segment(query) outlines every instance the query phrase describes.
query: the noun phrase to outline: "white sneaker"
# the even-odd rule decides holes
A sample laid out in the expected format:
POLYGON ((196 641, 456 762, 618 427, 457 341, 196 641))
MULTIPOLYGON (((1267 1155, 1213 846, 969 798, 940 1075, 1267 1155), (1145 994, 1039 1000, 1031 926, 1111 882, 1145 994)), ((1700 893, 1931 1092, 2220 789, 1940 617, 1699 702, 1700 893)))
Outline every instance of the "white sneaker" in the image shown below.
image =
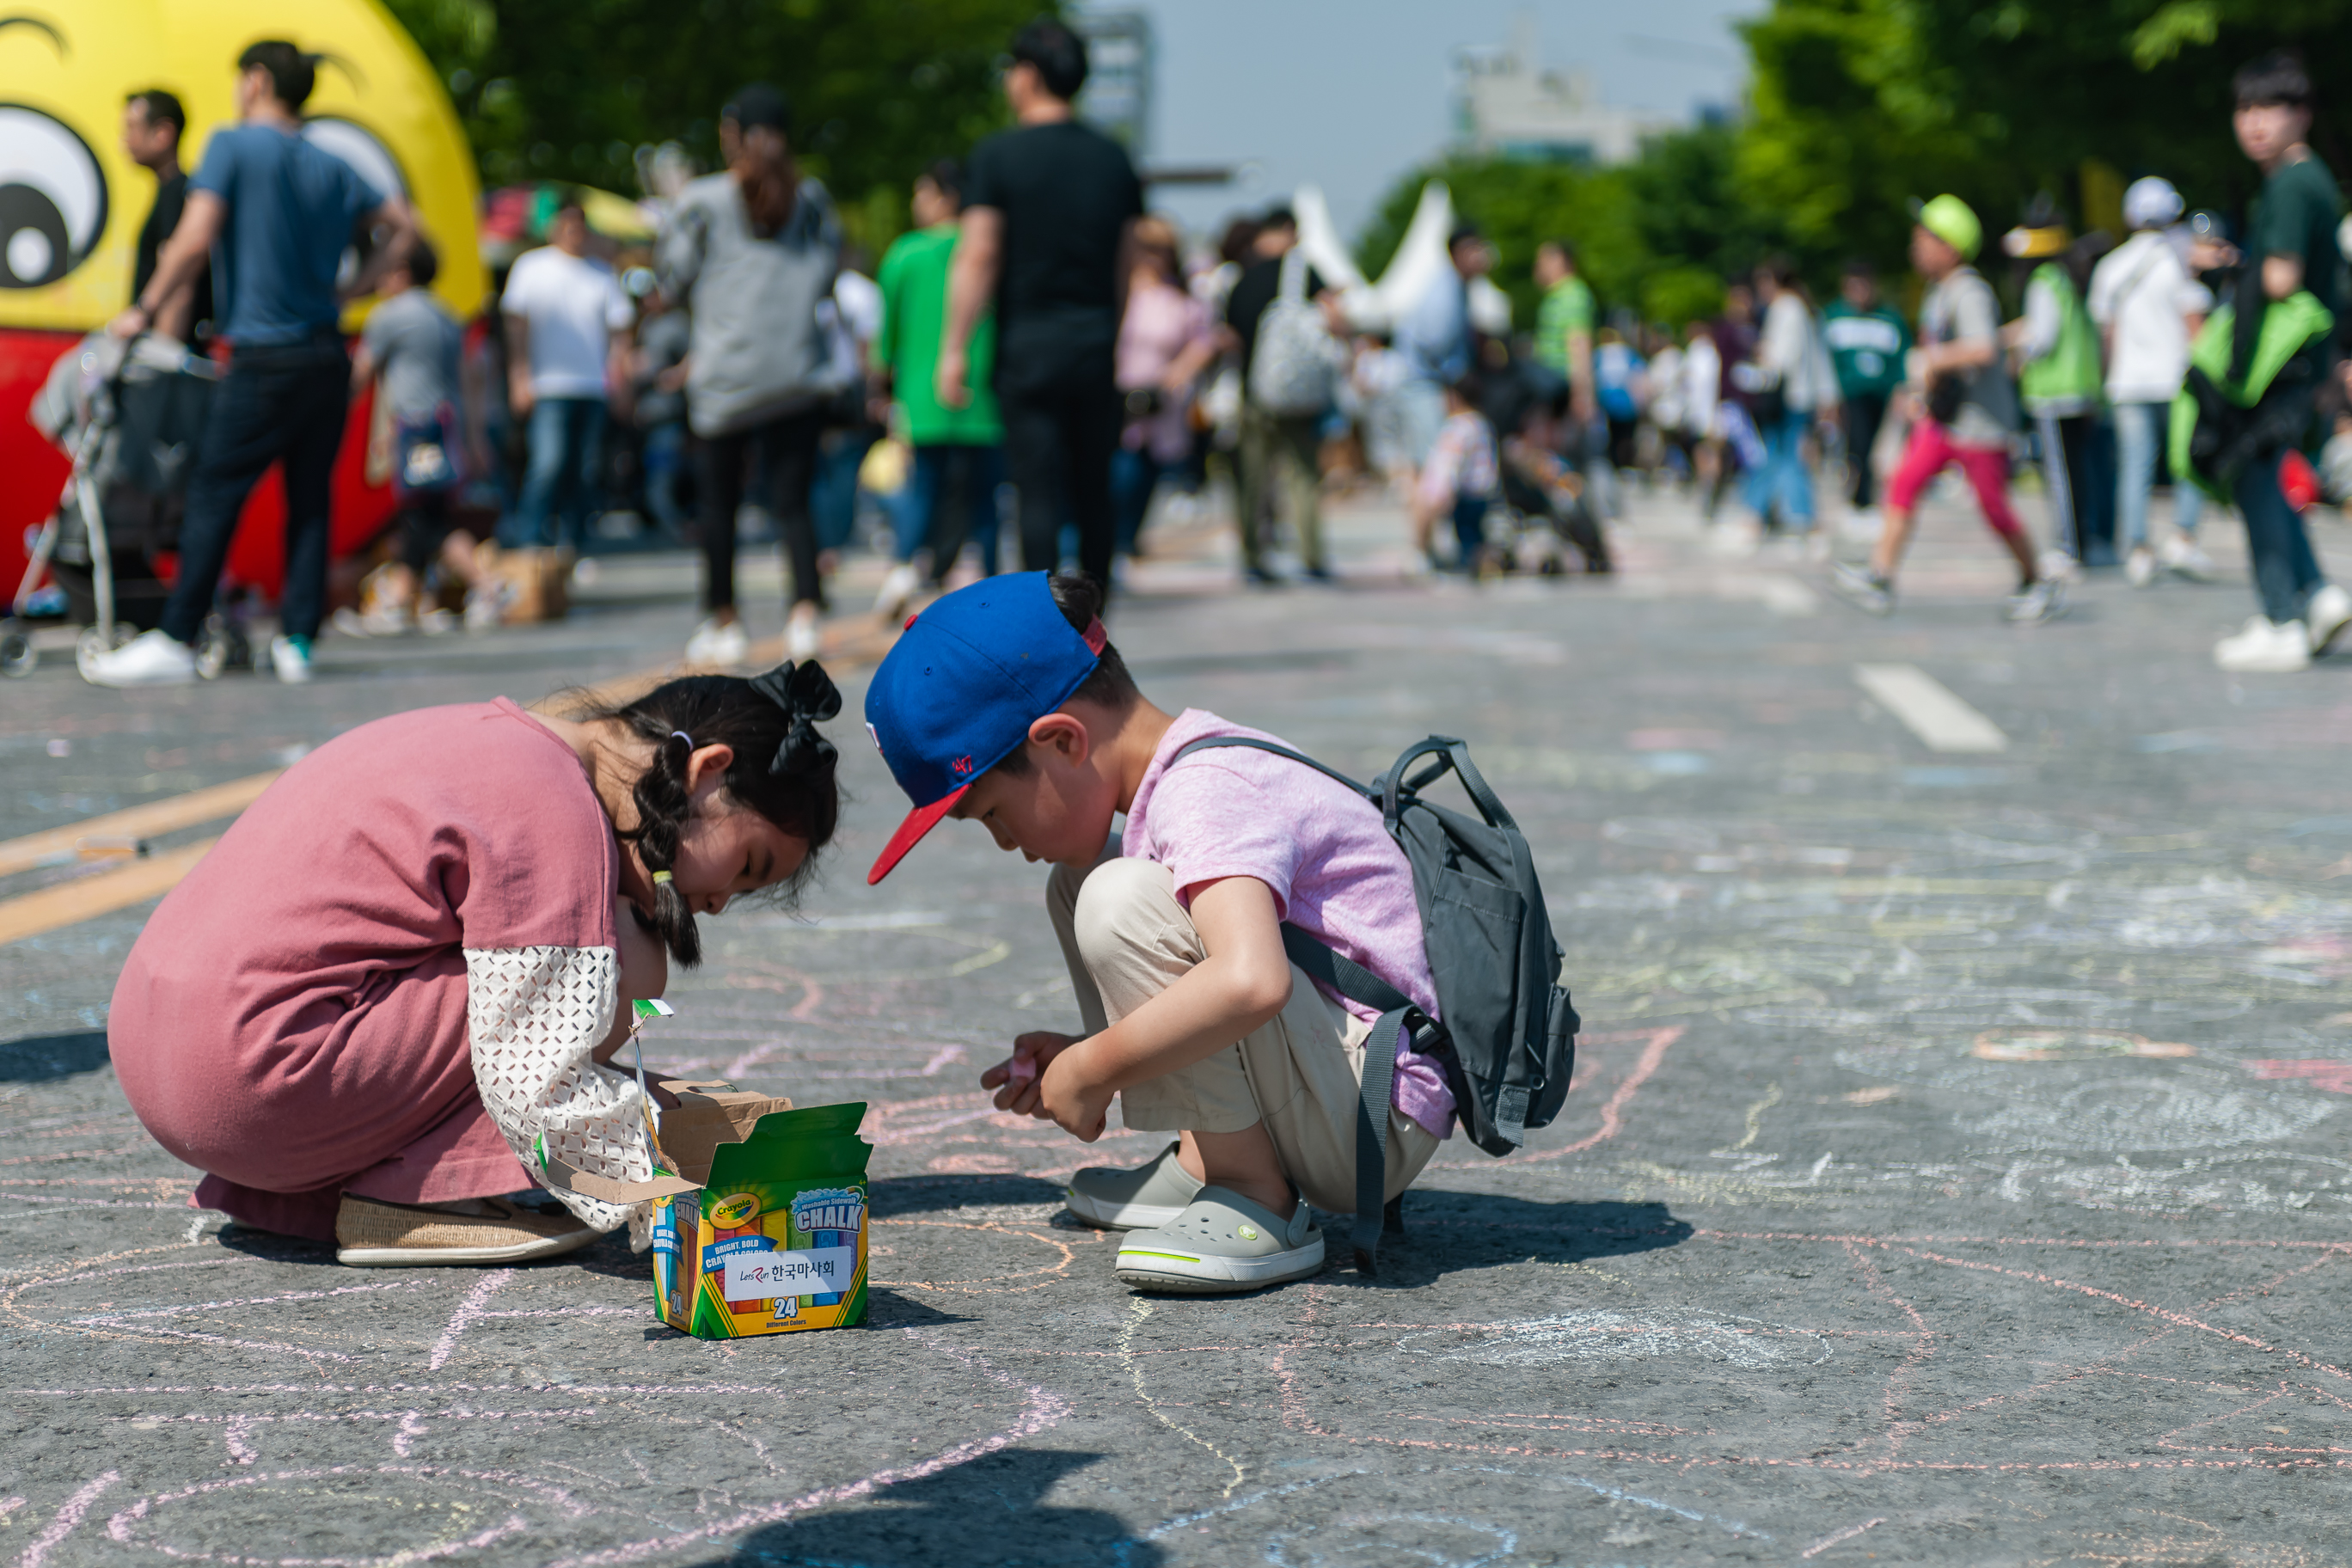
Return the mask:
POLYGON ((2352 595, 2335 584, 2324 585, 2312 595, 2306 605, 2305 618, 2309 630, 2311 652, 2315 656, 2325 653, 2348 623, 2352 623, 2352 595))
POLYGON ((2161 558, 2164 565, 2175 574, 2189 579, 2201 581, 2210 576, 2214 569, 2212 560, 2192 539, 2176 535, 2162 547, 2161 558))
POLYGON ((795 662, 814 659, 822 650, 822 634, 814 605, 795 605, 787 626, 787 658, 795 662))
POLYGON ((2014 624, 2036 624, 2054 619, 2064 613, 2067 601, 2066 585, 2062 580, 2043 577, 2007 596, 2004 605, 2004 619, 2014 624))
POLYGON ((2064 551, 2053 547, 2044 550, 2037 560, 2036 568, 2039 578, 2062 582, 2070 582, 2079 579, 2082 570, 2079 563, 2064 551))
POLYGON ((886 621, 894 621, 902 614, 922 582, 922 575, 911 563, 902 563, 892 567, 886 576, 875 604, 876 614, 886 621))
POLYGON ((722 623, 714 618, 706 618, 696 629, 686 647, 684 659, 689 666, 728 668, 741 664, 748 656, 750 644, 748 633, 740 620, 722 623))
POLYGON ((81 674, 92 684, 113 688, 191 684, 200 679, 194 650, 161 629, 147 631, 121 647, 93 655, 81 662, 81 674))
POLYGON ((2214 659, 2220 669, 2236 673, 2294 673, 2308 668, 2312 647, 2304 622, 2273 623, 2257 615, 2238 633, 2215 644, 2214 659))
POLYGON ((2156 562, 2152 552, 2143 545, 2131 551, 2126 562, 2125 575, 2129 585, 2135 588, 2144 588, 2149 585, 2154 576, 2156 562))
POLYGON ((270 646, 271 663, 278 679, 283 683, 299 684, 310 682, 314 675, 310 638, 283 635, 273 637, 270 646))

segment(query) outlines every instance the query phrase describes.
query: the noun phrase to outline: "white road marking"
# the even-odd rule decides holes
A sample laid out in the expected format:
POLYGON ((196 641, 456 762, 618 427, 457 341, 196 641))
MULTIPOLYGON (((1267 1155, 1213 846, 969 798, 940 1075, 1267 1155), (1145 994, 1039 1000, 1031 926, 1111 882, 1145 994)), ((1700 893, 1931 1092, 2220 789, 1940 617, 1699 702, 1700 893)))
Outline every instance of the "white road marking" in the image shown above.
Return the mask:
POLYGON ((1872 698, 1894 714, 1931 750, 1939 752, 1999 752, 2008 750, 2009 739, 1990 720, 1935 679, 1912 664, 1858 665, 1853 668, 1856 680, 1872 698))

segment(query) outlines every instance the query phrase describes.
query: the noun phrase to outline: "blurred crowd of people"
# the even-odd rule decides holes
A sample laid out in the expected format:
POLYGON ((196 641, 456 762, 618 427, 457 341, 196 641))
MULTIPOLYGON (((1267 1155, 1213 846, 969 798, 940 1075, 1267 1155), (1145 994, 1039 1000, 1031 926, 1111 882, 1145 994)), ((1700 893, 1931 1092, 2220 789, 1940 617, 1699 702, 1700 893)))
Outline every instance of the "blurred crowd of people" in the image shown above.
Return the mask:
POLYGON ((2352 489, 2352 425, 2331 330, 2315 372, 2286 349, 2263 372, 2309 394, 2266 423, 2214 419, 2212 466, 2185 474, 2184 389, 2240 386, 2295 299, 2332 320, 2340 302, 2337 187, 2305 143, 2311 84, 2284 56, 2239 74, 2236 135, 2268 182, 2243 244, 2154 174, 2123 192, 2124 237, 2074 230, 2045 195, 1997 243, 2007 271, 1987 276, 1983 224, 1956 195, 1915 204, 1910 262, 1924 290, 1913 319, 1862 260, 1847 264, 1824 306, 1786 258, 1724 280, 1719 312, 1676 327, 1601 309, 1566 234, 1534 248, 1535 320, 1515 331, 1488 237, 1464 222, 1413 298, 1384 300, 1312 265, 1286 206, 1234 219, 1213 248, 1152 213, 1127 152, 1072 112, 1088 69, 1084 39, 1049 18, 1016 37, 1002 80, 1014 125, 913 180, 909 226, 874 264, 847 241, 830 194, 796 162, 791 102, 773 86, 745 86, 718 117, 723 169, 655 181, 651 241, 618 244, 595 233, 579 195, 554 196, 536 246, 512 257, 480 319, 459 324, 431 294, 437 256, 404 205, 293 134, 315 63, 278 44, 239 61, 241 127, 220 133, 194 182, 176 164, 180 110, 167 93, 138 94, 125 111, 124 146, 159 179, 124 331, 194 337, 213 313, 207 262, 217 244, 240 269, 217 326, 233 342, 222 438, 192 483, 184 574, 156 644, 116 655, 121 679, 179 679, 245 494, 270 460, 288 465, 290 552, 278 668, 299 679, 322 621, 359 636, 488 626, 543 609, 499 555, 541 558, 560 578, 582 547, 630 536, 699 548, 703 612, 683 651, 694 665, 733 665, 749 656, 735 577, 744 523, 773 531, 787 565, 787 653, 814 654, 838 558, 865 521, 890 561, 873 610, 891 618, 959 574, 1076 566, 1112 588, 1160 516, 1214 517, 1226 487, 1242 576, 1255 586, 1332 579, 1321 518, 1326 489, 1352 481, 1392 486, 1430 571, 1606 574, 1629 486, 1687 491, 1720 550, 1825 563, 1840 594, 1885 614, 1922 492, 1955 467, 2020 572, 2009 618, 2049 619, 2086 572, 2117 565, 2135 587, 2212 570, 2198 537, 2207 491, 2246 515, 2263 614, 2216 652, 2229 668, 2297 668, 2352 619, 2352 599, 2320 578, 2298 508, 2352 489), (326 484, 349 395, 375 389, 370 461, 398 503, 383 538, 341 577, 325 562, 326 484), (2019 462, 2039 470, 2047 511, 2040 547, 2009 494, 2019 462), (379 299, 350 355, 332 320, 340 301, 373 290, 379 299), (2313 409, 2346 430, 2314 469, 2298 448, 2313 409), (353 226, 369 239, 359 278, 333 279, 353 226), (2231 336, 2226 360, 2198 367, 2217 332, 2231 336), (1869 560, 1832 562, 1841 535, 1869 560), (2170 480, 2168 527, 2151 498, 2170 480))

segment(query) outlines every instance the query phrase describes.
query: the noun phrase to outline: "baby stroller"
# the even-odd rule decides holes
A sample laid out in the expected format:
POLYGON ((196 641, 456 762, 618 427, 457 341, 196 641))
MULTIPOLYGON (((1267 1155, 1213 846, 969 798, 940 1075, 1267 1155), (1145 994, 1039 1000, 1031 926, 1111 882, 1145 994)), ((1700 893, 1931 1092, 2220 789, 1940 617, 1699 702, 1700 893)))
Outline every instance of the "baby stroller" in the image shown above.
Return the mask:
POLYGON ((1569 389, 1565 379, 1540 363, 1515 358, 1507 368, 1488 377, 1482 387, 1481 408, 1497 439, 1500 508, 1488 515, 1507 531, 1503 557, 1512 569, 1528 569, 1549 575, 1565 572, 1562 542, 1574 546, 1588 574, 1608 574, 1613 569, 1605 537, 1585 499, 1582 476, 1555 453, 1558 424, 1568 413, 1569 389))
MULTIPOLYGON (((157 625, 171 588, 157 574, 156 559, 177 546, 185 491, 219 371, 178 345, 146 335, 124 342, 101 331, 87 337, 59 359, 33 404, 28 417, 41 433, 72 458, 72 468, 56 509, 43 526, 7 619, 0 622, 0 671, 18 679, 31 674, 38 659, 26 616, 28 603, 47 573, 66 595, 68 619, 85 626, 75 647, 79 665, 157 625)), ((250 664, 250 647, 239 628, 209 616, 195 648, 198 669, 209 679, 232 664, 250 664)))

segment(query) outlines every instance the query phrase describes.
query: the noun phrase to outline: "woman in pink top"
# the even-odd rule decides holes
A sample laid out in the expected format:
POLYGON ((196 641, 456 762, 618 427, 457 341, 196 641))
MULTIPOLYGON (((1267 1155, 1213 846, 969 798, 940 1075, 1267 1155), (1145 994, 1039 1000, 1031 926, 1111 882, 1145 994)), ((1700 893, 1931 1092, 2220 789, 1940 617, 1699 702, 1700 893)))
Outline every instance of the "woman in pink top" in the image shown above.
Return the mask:
POLYGON ((1128 406, 1128 418, 1112 471, 1118 549, 1121 554, 1136 555, 1138 536, 1162 471, 1189 456, 1192 438, 1190 418, 1193 384, 1216 353, 1213 322, 1207 307, 1182 287, 1176 231, 1166 220, 1154 216, 1140 220, 1134 230, 1132 272, 1116 353, 1116 381, 1128 406))
POLYGON ((570 1250, 644 1215, 567 1190, 555 1192, 565 1212, 520 1207, 499 1197, 541 1184, 554 1164, 625 1182, 652 1174, 645 1108, 635 1079, 604 1066, 627 1035, 629 1001, 661 994, 670 957, 690 968, 701 955, 696 920, 761 889, 794 889, 835 826, 835 751, 814 726, 837 713, 841 699, 821 668, 811 662, 751 679, 707 675, 674 680, 631 702, 560 720, 528 713, 509 700, 423 710, 362 725, 308 754, 256 802, 151 917, 124 965, 109 1014, 110 1051, 131 1107, 167 1151, 207 1173, 191 1200, 258 1229, 335 1242, 346 1264, 512 1262, 570 1250))

